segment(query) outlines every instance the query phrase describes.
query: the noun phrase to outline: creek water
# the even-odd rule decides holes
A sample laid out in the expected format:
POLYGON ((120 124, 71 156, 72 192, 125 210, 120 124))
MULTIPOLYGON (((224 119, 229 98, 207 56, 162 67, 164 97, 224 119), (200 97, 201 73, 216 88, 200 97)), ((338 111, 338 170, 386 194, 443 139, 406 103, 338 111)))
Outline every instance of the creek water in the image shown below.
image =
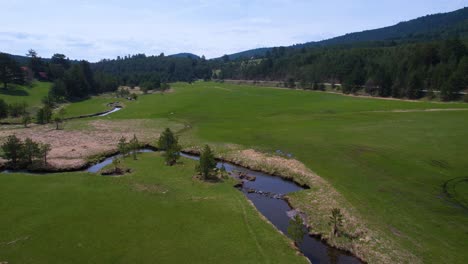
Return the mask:
MULTIPOLYGON (((223 167, 232 175, 241 174, 255 177, 254 181, 245 180, 239 189, 272 224, 284 234, 291 237, 288 233, 288 227, 293 224, 291 220, 295 212, 282 197, 287 194, 305 189, 291 181, 282 178, 278 176, 269 175, 264 173, 250 170, 243 167, 224 162, 217 162, 217 168, 223 167)), ((331 264, 349 264, 362 263, 359 259, 348 253, 329 246, 318 238, 308 235, 305 226, 300 226, 303 232, 302 238, 295 238, 301 252, 314 264, 330 263, 331 264)), ((86 171, 92 173, 96 173, 106 166, 112 163, 113 160, 122 155, 116 154, 96 164, 89 167, 86 171)), ((42 172, 38 173, 21 171, 13 171, 5 170, 1 173, 21 173, 46 174, 42 172)), ((199 160, 199 156, 180 153, 183 157, 194 160, 199 160)), ((144 148, 139 150, 138 153, 154 152, 154 150, 144 148)))
MULTIPOLYGON (((243 173, 242 174, 255 177, 255 181, 244 181, 243 185, 240 189, 248 199, 252 201, 256 208, 260 212, 275 226, 284 234, 289 236, 288 229, 291 223, 291 217, 293 210, 289 205, 282 197, 287 194, 305 189, 291 181, 286 180, 280 177, 250 170, 239 166, 224 162, 217 162, 217 168, 225 167, 226 171, 235 174, 243 173)), ((304 233, 303 237, 298 242, 298 246, 302 253, 314 264, 320 263, 341 264, 347 264, 362 263, 359 259, 346 252, 339 250, 328 245, 318 238, 308 235, 306 228, 302 226, 304 233)), ((195 160, 200 159, 197 155, 181 154, 183 157, 195 160)))
MULTIPOLYGON (((86 171, 92 173, 96 173, 100 171, 101 169, 110 164, 111 164, 114 159, 123 156, 119 154, 106 158, 105 160, 104 160, 100 162, 89 167, 86 171)), ((154 152, 154 150, 144 148, 137 151, 139 153, 143 153, 154 152)))
POLYGON ((97 116, 101 116, 100 117, 109 115, 122 109, 122 107, 116 107, 112 110, 99 115, 97 116))

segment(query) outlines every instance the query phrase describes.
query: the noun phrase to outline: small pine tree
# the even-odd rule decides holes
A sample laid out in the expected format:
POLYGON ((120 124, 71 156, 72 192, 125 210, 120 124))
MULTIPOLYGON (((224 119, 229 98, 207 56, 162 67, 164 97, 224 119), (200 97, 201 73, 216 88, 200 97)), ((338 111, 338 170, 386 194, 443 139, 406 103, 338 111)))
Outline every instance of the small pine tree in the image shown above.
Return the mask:
POLYGON ((297 214, 294 218, 289 221, 289 225, 287 229, 287 232, 289 236, 293 239, 296 244, 299 245, 303 242, 303 238, 306 233, 303 226, 303 221, 299 214, 297 214))
POLYGON ((129 144, 131 152, 132 152, 133 159, 136 160, 137 160, 137 152, 139 148, 140 147, 139 142, 135 134, 134 135, 134 136, 132 140, 131 140, 129 144))
POLYGON ((40 151, 39 146, 39 144, 35 142, 30 138, 26 138, 26 141, 25 139, 22 149, 21 147, 22 153, 21 151, 21 156, 26 164, 32 164, 35 157, 39 156, 40 151))
POLYGON ((181 148, 179 144, 178 145, 178 140, 177 138, 169 128, 166 128, 166 129, 161 135, 158 141, 158 145, 160 149, 165 150, 164 156, 166 161, 166 164, 170 166, 174 165, 180 157, 180 152, 181 148))
POLYGON ((172 131, 168 128, 166 128, 161 135, 158 141, 158 147, 162 150, 167 150, 173 146, 174 145, 178 144, 178 140, 172 131))
POLYGON ((180 157, 180 151, 181 149, 179 145, 175 144, 165 151, 163 155, 165 159, 166 164, 170 166, 171 166, 177 163, 177 161, 180 157))
POLYGON ((9 135, 11 136, 8 136, 6 141, 3 143, 1 147, 3 151, 2 157, 6 159, 11 161, 12 165, 16 167, 21 156, 21 152, 22 146, 23 144, 21 140, 14 135, 9 135))
POLYGON ((127 143, 126 138, 122 136, 119 141, 118 145, 118 149, 120 153, 124 157, 128 155, 129 149, 129 143, 127 143))
POLYGON ((48 154, 51 150, 51 145, 49 144, 41 144, 39 148, 39 152, 44 165, 47 165, 47 156, 48 154))
POLYGON ((30 112, 26 112, 23 114, 22 121, 22 122, 25 128, 29 126, 28 125, 31 121, 31 117, 29 113, 30 112))
POLYGON ((62 123, 62 119, 60 117, 56 116, 55 118, 54 116, 54 121, 56 125, 56 130, 59 130, 60 128, 60 124, 62 123))
POLYGON ((200 156, 198 171, 202 176, 202 178, 206 180, 210 178, 213 171, 216 167, 217 162, 216 162, 214 154, 210 147, 206 144, 200 156))
POLYGON ((36 122, 39 124, 45 124, 44 117, 44 109, 40 108, 42 109, 39 109, 36 115, 36 122))
POLYGON ((330 217, 329 225, 332 227, 332 233, 334 236, 338 236, 341 228, 342 228, 343 224, 343 214, 342 214, 340 209, 339 208, 336 208, 332 209, 332 214, 330 217))

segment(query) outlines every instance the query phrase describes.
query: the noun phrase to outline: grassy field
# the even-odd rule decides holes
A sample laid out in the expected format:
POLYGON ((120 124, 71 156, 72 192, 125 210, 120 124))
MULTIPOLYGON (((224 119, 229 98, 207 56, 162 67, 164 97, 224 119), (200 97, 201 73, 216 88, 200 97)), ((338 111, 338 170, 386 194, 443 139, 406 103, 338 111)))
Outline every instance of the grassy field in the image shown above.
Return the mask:
POLYGON ((17 103, 21 103, 25 102, 28 106, 28 111, 35 113, 37 109, 41 107, 43 98, 48 95, 48 92, 52 84, 48 82, 34 82, 31 87, 27 86, 17 85, 9 85, 7 90, 3 89, 4 88, 0 89, 0 98, 4 100, 7 104, 17 103))
POLYGON ((0 176, 0 210, 2 214, 0 221, 0 262, 17 263, 307 263, 305 258, 296 255, 290 246, 290 241, 261 219, 256 211, 230 181, 216 184, 203 183, 193 179, 195 161, 182 159, 183 164, 172 167, 166 167, 158 153, 141 154, 138 161, 126 160, 125 165, 135 170, 133 174, 118 178, 107 177, 86 173, 71 173, 47 175, 10 174, 0 176))
MULTIPOLYGON (((269 152, 280 150, 293 155, 327 180, 352 203, 371 224, 371 228, 379 229, 395 239, 399 244, 427 262, 440 262, 463 263, 468 256, 464 249, 468 247, 468 212, 444 197, 442 188, 445 182, 453 178, 466 177, 468 146, 468 111, 421 111, 425 109, 468 108, 466 104, 457 103, 445 104, 425 102, 411 102, 349 97, 335 94, 242 86, 212 83, 197 83, 192 85, 186 84, 176 84, 174 94, 140 96, 138 101, 127 105, 125 109, 112 115, 110 119, 166 118, 190 124, 193 128, 181 136, 197 142, 232 143, 269 152)), ((462 183, 455 188, 461 201, 467 199, 466 184, 462 183)))
POLYGON ((104 112, 112 109, 112 107, 106 106, 110 103, 117 102, 121 102, 122 106, 123 104, 130 101, 120 98, 119 99, 115 98, 110 94, 105 94, 107 95, 93 97, 90 99, 72 103, 65 106, 66 113, 66 117, 73 117, 82 115, 86 115, 104 112))
MULTIPOLYGON (((273 153, 277 150, 291 154, 333 185, 367 220, 371 229, 379 230, 396 241, 400 247, 409 250, 425 262, 434 263, 464 263, 468 256, 468 213, 467 158, 468 150, 468 110, 468 104, 450 103, 412 102, 353 97, 319 92, 300 91, 199 82, 191 85, 179 83, 172 86, 175 92, 140 96, 136 102, 126 101, 124 109, 104 118, 108 120, 122 121, 133 119, 167 120, 181 123, 191 129, 184 129, 180 136, 185 146, 211 143, 221 150, 231 144, 273 153), (438 109, 452 109, 455 111, 434 111, 438 109)), ((67 113, 74 116, 96 112, 115 100, 109 97, 98 97, 67 106, 67 113)), ((82 184, 87 176, 71 174, 64 177, 63 183, 73 189, 77 183, 82 184)), ((38 184, 40 178, 29 176, 15 177, 7 176, 9 181, 27 185, 28 180, 38 184)), ((57 199, 53 203, 66 204, 73 199, 66 193, 51 194, 51 199, 62 196, 67 198, 57 199)), ((186 217, 202 215, 181 206, 181 211, 187 210, 186 217)), ((102 199, 116 195, 110 190, 102 199)), ((44 176, 61 182, 62 177, 44 176)), ((86 214, 89 208, 83 208, 79 213, 86 214)), ((80 201, 74 201, 75 208, 80 206, 80 201)), ((62 188, 60 184, 52 183, 58 186, 57 191, 62 188)), ((101 234, 103 239, 107 239, 107 234, 101 234)), ((43 218, 44 224, 51 219, 43 218)), ((20 199, 19 204, 28 204, 20 199)))

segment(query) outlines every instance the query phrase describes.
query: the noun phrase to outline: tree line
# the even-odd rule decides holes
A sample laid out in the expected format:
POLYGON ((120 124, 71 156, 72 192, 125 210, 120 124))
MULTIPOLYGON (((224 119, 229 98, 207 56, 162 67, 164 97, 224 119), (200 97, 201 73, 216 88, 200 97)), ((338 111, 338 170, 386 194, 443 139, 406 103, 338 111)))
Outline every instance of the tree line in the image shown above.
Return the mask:
POLYGON ((384 42, 379 45, 364 45, 360 44, 341 46, 301 48, 275 48, 267 52, 265 56, 254 60, 239 60, 223 62, 218 62, 219 72, 217 78, 224 79, 268 80, 283 81, 290 87, 295 87, 297 82, 300 88, 311 89, 319 89, 319 83, 342 84, 341 88, 344 93, 354 93, 361 89, 370 94, 379 96, 416 99, 425 95, 434 96, 439 93, 441 100, 454 100, 459 97, 459 93, 468 87, 468 46, 458 38, 446 39, 448 40, 423 43, 408 43, 398 44, 394 42, 384 42))
POLYGON ((124 57, 118 57, 115 59, 106 59, 92 65, 93 71, 102 72, 111 75, 118 79, 119 84, 133 87, 134 86, 152 87, 152 89, 164 89, 163 83, 182 81, 185 82, 191 82, 198 79, 210 79, 212 74, 211 63, 202 56, 201 58, 190 56, 183 57, 175 56, 166 56, 162 53, 157 56, 147 56, 144 54, 129 55, 124 57))
POLYGON ((27 168, 34 165, 38 163, 43 166, 47 166, 47 157, 52 147, 48 144, 44 144, 36 142, 29 138, 27 138, 23 141, 14 135, 9 135, 6 140, 1 146, 2 151, 2 158, 8 160, 11 166, 16 169, 27 168))

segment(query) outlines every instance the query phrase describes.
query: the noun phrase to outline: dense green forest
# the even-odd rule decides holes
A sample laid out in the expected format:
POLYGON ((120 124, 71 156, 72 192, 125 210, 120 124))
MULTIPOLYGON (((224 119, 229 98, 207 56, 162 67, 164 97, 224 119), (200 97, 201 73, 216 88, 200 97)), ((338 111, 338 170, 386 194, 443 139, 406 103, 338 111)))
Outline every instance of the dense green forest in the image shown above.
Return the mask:
POLYGON ((220 71, 217 77, 229 79, 270 80, 285 81, 291 87, 295 86, 297 80, 300 84, 300 88, 311 89, 319 89, 318 83, 341 83, 343 92, 352 93, 364 88, 367 93, 382 96, 404 97, 413 99, 418 98, 428 93, 439 93, 443 100, 456 100, 458 93, 468 87, 468 48, 459 38, 438 42, 407 44, 400 44, 390 43, 379 46, 372 45, 366 46, 345 47, 339 46, 303 48, 299 50, 295 49, 275 48, 262 59, 246 60, 238 60, 218 64, 220 71))
MULTIPOLYGON (((320 47, 334 45, 354 45, 358 43, 366 43, 373 42, 375 43, 393 41, 399 43, 424 42, 451 38, 457 36, 463 38, 468 38, 468 7, 451 12, 439 14, 434 14, 399 23, 395 25, 377 29, 367 30, 360 32, 351 33, 325 40, 293 45, 289 48, 320 47)), ((228 55, 231 60, 242 58, 264 57, 268 51, 272 51, 273 48, 261 48, 244 51, 228 55)))
POLYGON ((101 72, 115 76, 121 84, 125 84, 131 86, 140 85, 146 82, 156 83, 157 88, 159 83, 164 82, 174 82, 179 81, 190 82, 197 79, 210 79, 212 74, 212 64, 203 57, 199 58, 189 54, 180 54, 173 56, 165 56, 163 53, 158 56, 147 56, 144 54, 136 54, 136 55, 121 57, 111 60, 103 60, 97 63, 93 64, 93 69, 98 72, 101 72))

